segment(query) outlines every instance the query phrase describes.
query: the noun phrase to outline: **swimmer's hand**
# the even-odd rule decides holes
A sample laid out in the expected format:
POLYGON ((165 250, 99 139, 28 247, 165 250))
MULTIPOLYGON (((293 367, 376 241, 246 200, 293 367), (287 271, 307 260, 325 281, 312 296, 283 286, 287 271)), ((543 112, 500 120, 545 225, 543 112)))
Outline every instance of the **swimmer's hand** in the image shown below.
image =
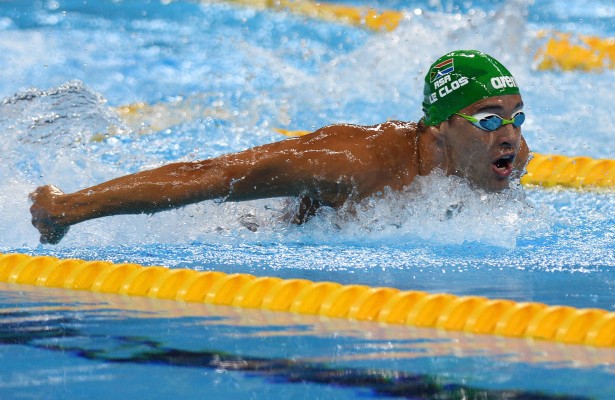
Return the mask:
POLYGON ((59 222, 62 215, 59 210, 60 206, 59 200, 64 194, 61 190, 54 186, 49 185, 37 188, 29 197, 33 203, 30 209, 32 216, 32 223, 38 230, 40 234, 40 242, 44 244, 55 244, 59 243, 69 230, 69 225, 65 225, 59 222))

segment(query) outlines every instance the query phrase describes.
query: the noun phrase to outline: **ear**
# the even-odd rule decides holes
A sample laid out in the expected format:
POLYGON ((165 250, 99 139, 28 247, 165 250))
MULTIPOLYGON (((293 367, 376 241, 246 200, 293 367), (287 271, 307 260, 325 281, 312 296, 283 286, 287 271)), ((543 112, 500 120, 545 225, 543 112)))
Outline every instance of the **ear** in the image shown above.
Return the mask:
POLYGON ((445 142, 447 127, 448 129, 448 121, 444 121, 439 124, 434 126, 428 126, 426 130, 429 135, 435 140, 437 144, 441 146, 445 142))
POLYGON ((428 166, 427 170, 430 171, 437 167, 443 171, 447 171, 447 145, 446 147, 448 123, 449 122, 445 121, 437 125, 425 127, 423 139, 422 141, 423 145, 421 148, 423 152, 423 160, 428 166))

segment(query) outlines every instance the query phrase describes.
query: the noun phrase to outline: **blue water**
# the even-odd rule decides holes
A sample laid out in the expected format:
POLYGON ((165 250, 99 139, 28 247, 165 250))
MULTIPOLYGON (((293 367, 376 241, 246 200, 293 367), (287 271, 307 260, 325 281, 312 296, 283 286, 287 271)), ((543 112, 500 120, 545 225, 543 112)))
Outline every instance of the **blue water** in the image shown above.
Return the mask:
MULTIPOLYGON (((201 159, 280 139, 272 128, 313 129, 335 122, 371 124, 390 119, 419 119, 423 75, 433 59, 453 48, 477 48, 501 58, 520 82, 528 117, 523 133, 534 152, 614 158, 612 106, 615 81, 612 70, 590 73, 535 70, 534 54, 544 43, 536 34, 544 29, 613 38, 615 9, 611 1, 571 1, 564 7, 557 1, 402 2, 390 0, 362 4, 408 11, 407 20, 389 35, 291 14, 218 3, 137 1, 111 2, 55 1, 41 2, 17 1, 0 4, 0 99, 0 123, 4 136, 0 177, 0 252, 18 252, 274 276, 353 283, 615 310, 615 201, 612 193, 535 189, 489 197, 470 191, 462 182, 437 176, 420 181, 408 192, 362 203, 357 217, 325 210, 303 227, 290 227, 278 217, 294 205, 279 199, 227 205, 209 202, 151 216, 119 216, 76 225, 59 246, 39 246, 36 231, 30 226, 27 194, 38 185, 52 183, 69 192, 121 175, 171 162, 201 159), (143 127, 121 118, 116 108, 138 102, 159 106, 160 116, 153 111, 143 127), (447 220, 446 208, 463 202, 464 211, 447 220), (246 227, 258 224, 256 233, 246 227)), ((391 394, 372 381, 389 373, 448 385, 449 395, 457 385, 496 391, 539 392, 606 399, 615 398, 615 354, 612 350, 363 323, 218 307, 6 285, 0 286, 0 367, 0 398, 107 398, 110 389, 116 397, 201 398, 208 395, 229 398, 384 398, 391 394), (220 356, 248 359, 232 366, 207 363, 220 356), (268 364, 270 373, 249 369, 256 362, 268 364), (169 356, 191 352, 169 364, 169 356), (339 377, 342 370, 353 385, 339 377)))

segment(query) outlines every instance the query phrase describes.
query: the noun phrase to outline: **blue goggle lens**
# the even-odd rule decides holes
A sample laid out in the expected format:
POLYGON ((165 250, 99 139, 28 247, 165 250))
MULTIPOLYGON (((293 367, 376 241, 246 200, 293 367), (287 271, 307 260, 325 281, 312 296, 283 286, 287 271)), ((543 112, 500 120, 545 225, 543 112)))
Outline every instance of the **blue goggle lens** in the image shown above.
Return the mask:
POLYGON ((479 120, 478 122, 482 128, 483 128, 490 131, 497 130, 501 125, 502 127, 503 119, 496 115, 493 115, 479 120))
POLYGON ((518 128, 519 127, 524 123, 525 119, 525 115, 523 112, 519 112, 513 116, 513 126, 518 128))

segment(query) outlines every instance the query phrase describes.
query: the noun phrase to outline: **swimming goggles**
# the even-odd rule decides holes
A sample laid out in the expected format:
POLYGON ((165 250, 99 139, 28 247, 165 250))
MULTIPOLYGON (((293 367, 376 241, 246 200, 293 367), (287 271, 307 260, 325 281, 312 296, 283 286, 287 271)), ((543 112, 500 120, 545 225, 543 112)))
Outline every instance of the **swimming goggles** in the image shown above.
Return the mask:
POLYGON ((505 119, 496 114, 488 113, 479 113, 472 116, 459 113, 454 113, 457 115, 465 119, 480 129, 488 131, 494 131, 504 125, 511 124, 516 128, 520 127, 525 120, 525 115, 522 111, 518 111, 513 115, 511 119, 505 119))

